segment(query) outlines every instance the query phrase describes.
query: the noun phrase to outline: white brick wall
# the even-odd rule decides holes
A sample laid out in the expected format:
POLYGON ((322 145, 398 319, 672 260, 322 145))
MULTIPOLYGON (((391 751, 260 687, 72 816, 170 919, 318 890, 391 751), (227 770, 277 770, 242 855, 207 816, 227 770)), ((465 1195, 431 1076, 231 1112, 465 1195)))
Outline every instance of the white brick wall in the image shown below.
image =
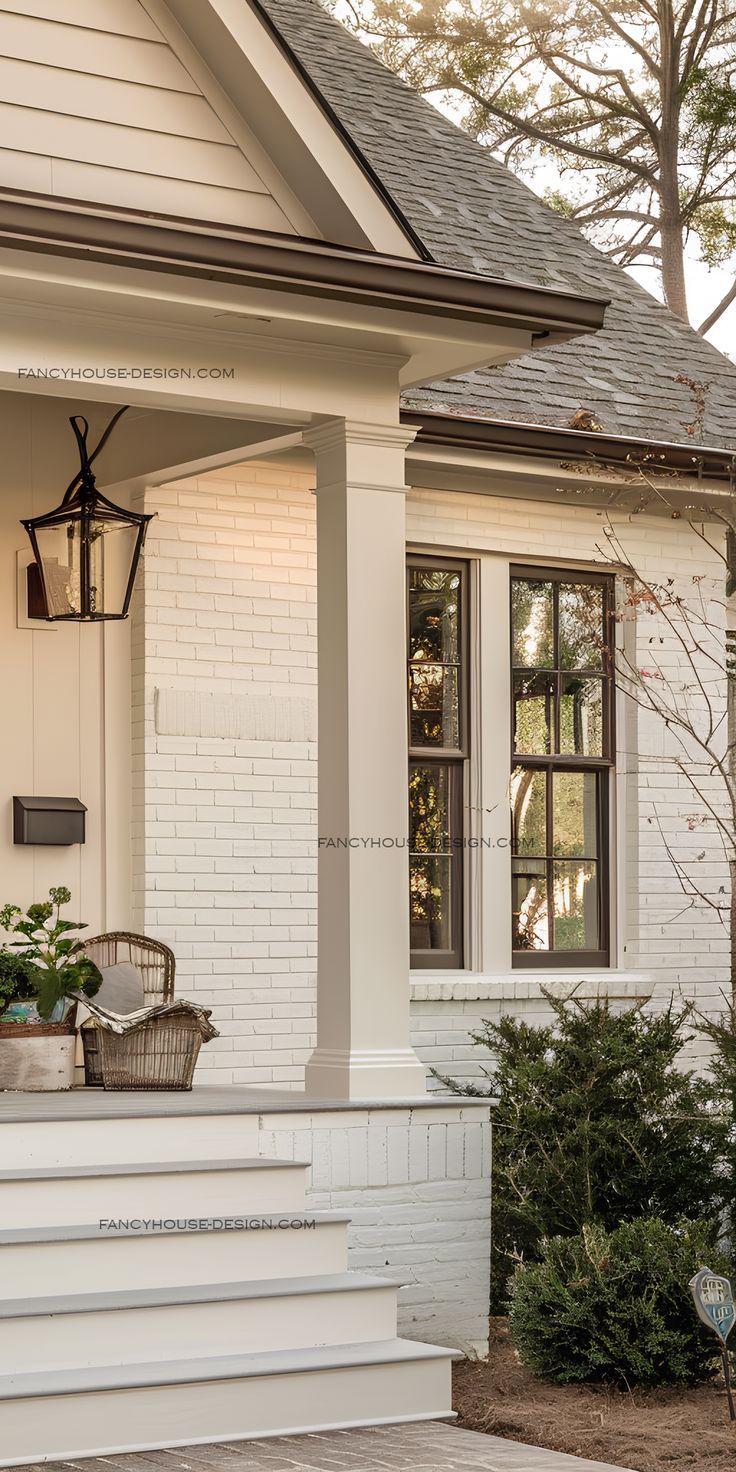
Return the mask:
POLYGON ((314 1002, 314 955, 316 753, 312 744, 156 735, 155 692, 161 688, 243 698, 253 693, 314 700, 316 691, 314 500, 306 476, 246 466, 197 481, 174 484, 147 494, 147 509, 158 512, 150 530, 134 637, 137 926, 171 943, 177 955, 177 991, 212 1007, 221 1036, 203 1052, 199 1081, 299 1084, 312 1042, 314 1002))
MULTIPOLYGON (((316 687, 314 499, 307 474, 253 464, 149 492, 146 508, 159 512, 150 532, 134 630, 136 925, 172 943, 178 960, 178 990, 212 1006, 223 1036, 203 1051, 199 1080, 299 1086, 314 1036, 316 821, 316 753, 313 743, 156 734, 156 689, 247 699, 257 695, 313 701, 316 687)), ((716 1007, 727 976, 727 938, 711 912, 688 909, 659 832, 660 822, 679 858, 704 853, 697 866, 716 884, 724 862, 712 824, 690 826, 696 804, 671 759, 659 721, 631 707, 618 733, 626 819, 620 834, 619 968, 645 977, 614 978, 613 994, 652 992, 661 1003, 678 989, 716 1007)), ((408 538, 413 545, 566 562, 599 560, 606 543, 604 516, 582 503, 549 504, 470 494, 411 491, 408 504, 408 538)), ((416 978, 413 1010, 416 1047, 433 1066, 470 1073, 479 1065, 467 1048, 467 1027, 504 1006, 543 1018, 545 1005, 535 979, 460 977, 451 996, 421 994, 426 978, 416 978)), ((674 576, 685 597, 693 594, 693 569, 706 578, 699 586, 709 600, 722 583, 722 563, 682 520, 610 513, 629 560, 653 580, 674 576)), ((650 666, 652 625, 641 619, 636 662, 650 666)), ((675 640, 658 652, 677 680, 675 640)), ((723 620, 718 598, 710 611, 717 631, 723 620)))
MULTIPOLYGON (((489 1066, 489 1055, 471 1041, 470 1034, 481 1032, 484 1020, 496 1021, 505 1013, 512 1013, 529 1026, 548 1025, 553 1014, 539 983, 526 974, 503 978, 475 976, 467 980, 412 979, 412 1000, 413 1044, 429 1068, 460 1082, 483 1083, 482 1068, 489 1066)), ((577 1000, 588 1004, 605 997, 614 1009, 648 1002, 654 991, 653 977, 643 973, 620 973, 596 981, 592 972, 586 979, 573 975, 564 979, 547 979, 544 983, 545 990, 560 998, 575 994, 577 1000)), ((444 1087, 432 1077, 429 1088, 439 1091, 444 1087)))
POLYGON ((490 1258, 490 1123, 488 1106, 469 1104, 457 1107, 328 1112, 262 1115, 259 1140, 261 1153, 272 1157, 311 1160, 307 1198, 313 1209, 349 1211, 349 1266, 354 1269, 385 1275, 404 1284, 399 1293, 399 1332, 407 1337, 461 1349, 467 1354, 483 1356, 487 1353, 490 1258))
MULTIPOLYGON (((728 877, 716 824, 710 818, 673 762, 683 752, 675 734, 668 735, 661 720, 630 702, 617 714, 618 784, 624 788, 625 824, 617 835, 620 878, 618 966, 628 973, 641 971, 643 976, 631 986, 638 995, 650 993, 658 1005, 665 1006, 671 996, 695 998, 704 1011, 720 1011, 728 984, 728 933, 710 908, 689 905, 665 846, 665 839, 676 860, 702 878, 702 887, 715 896, 728 877)), ((710 627, 711 651, 720 661, 725 636, 724 565, 718 549, 724 542, 721 528, 708 526, 708 544, 682 519, 612 511, 605 513, 569 497, 554 504, 414 489, 408 505, 408 538, 415 545, 491 553, 564 565, 581 561, 600 562, 622 556, 652 585, 673 580, 672 591, 693 607, 702 599, 710 627), (606 527, 612 528, 621 550, 617 554, 606 527)), ((632 662, 639 669, 661 668, 678 704, 703 723, 692 667, 685 657, 676 633, 643 614, 625 628, 625 637, 633 639, 632 662)), ((428 1004, 414 1003, 416 1044, 433 1065, 465 1022, 454 1004, 442 1005, 435 1032, 428 1023, 428 1004)), ((507 979, 500 979, 501 995, 491 986, 485 1007, 475 1007, 471 980, 467 1005, 471 1016, 493 1016, 512 1007, 507 979)), ((513 979, 520 1000, 514 1011, 531 1009, 539 1020, 549 1015, 538 987, 513 979)), ((699 662, 716 714, 726 694, 715 664, 699 662)), ((461 1044, 461 1061, 469 1075, 474 1068, 461 1044)), ((712 784, 715 803, 719 802, 719 783, 712 784)), ((692 1052, 704 1054, 705 1048, 696 1044, 692 1052)))

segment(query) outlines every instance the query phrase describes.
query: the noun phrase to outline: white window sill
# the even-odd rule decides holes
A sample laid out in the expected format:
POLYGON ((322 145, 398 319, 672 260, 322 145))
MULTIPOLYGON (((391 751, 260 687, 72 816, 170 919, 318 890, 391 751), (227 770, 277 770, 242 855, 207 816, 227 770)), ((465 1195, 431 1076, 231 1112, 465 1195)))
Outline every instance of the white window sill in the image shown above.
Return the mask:
POLYGON ((611 968, 582 968, 568 971, 552 970, 531 972, 525 969, 494 975, 462 971, 439 970, 435 972, 426 970, 412 972, 410 978, 411 1001, 513 1001, 539 996, 543 987, 562 997, 574 994, 581 1000, 592 1000, 605 996, 612 1000, 645 1001, 651 997, 656 983, 654 975, 646 972, 611 968))

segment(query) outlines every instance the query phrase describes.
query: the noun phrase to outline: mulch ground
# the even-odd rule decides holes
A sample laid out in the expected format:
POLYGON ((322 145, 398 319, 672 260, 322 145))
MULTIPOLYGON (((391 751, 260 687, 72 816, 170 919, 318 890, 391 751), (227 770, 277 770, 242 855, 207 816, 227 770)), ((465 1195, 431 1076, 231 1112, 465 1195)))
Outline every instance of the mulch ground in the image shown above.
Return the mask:
POLYGON ((510 1342, 505 1320, 492 1320, 491 1350, 488 1362, 461 1361, 455 1371, 455 1405, 461 1427, 642 1472, 670 1472, 693 1468, 700 1472, 733 1472, 736 1467, 736 1423, 731 1426, 723 1384, 681 1390, 627 1391, 587 1387, 560 1387, 535 1379, 521 1365, 510 1342))

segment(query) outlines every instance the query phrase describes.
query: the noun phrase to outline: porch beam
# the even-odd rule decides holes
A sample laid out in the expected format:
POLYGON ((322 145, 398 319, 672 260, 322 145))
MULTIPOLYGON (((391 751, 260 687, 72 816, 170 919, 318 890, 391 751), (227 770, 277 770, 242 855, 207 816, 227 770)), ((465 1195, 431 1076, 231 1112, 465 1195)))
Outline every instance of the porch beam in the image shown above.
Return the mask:
POLYGON ((305 433, 304 440, 316 456, 318 596, 318 728, 319 796, 317 1045, 306 1068, 306 1093, 312 1097, 340 1099, 407 1098, 425 1093, 425 1070, 410 1046, 409 997, 408 747, 405 654, 405 453, 414 436, 413 429, 340 420, 305 433))

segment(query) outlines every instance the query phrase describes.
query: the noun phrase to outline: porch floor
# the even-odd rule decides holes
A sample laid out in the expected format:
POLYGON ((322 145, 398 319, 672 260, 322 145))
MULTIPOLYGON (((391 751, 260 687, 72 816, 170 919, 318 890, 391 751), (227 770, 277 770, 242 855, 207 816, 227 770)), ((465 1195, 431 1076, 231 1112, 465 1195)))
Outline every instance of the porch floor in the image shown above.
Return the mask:
POLYGON ((303 1092, 239 1086, 208 1087, 196 1086, 190 1091, 107 1091, 97 1088, 81 1087, 59 1092, 34 1092, 0 1091, 0 1124, 11 1123, 111 1118, 232 1114, 316 1112, 327 1110, 405 1109, 446 1107, 454 1104, 465 1107, 476 1101, 465 1096, 434 1093, 408 1098, 346 1101, 307 1097, 303 1092))
MULTIPOLYGON (((434 1421, 282 1437, 257 1441, 196 1446, 42 1465, 57 1472, 163 1472, 628 1472, 624 1469, 469 1431, 434 1421)), ((40 1468, 27 1467, 16 1472, 43 1472, 40 1468)))

